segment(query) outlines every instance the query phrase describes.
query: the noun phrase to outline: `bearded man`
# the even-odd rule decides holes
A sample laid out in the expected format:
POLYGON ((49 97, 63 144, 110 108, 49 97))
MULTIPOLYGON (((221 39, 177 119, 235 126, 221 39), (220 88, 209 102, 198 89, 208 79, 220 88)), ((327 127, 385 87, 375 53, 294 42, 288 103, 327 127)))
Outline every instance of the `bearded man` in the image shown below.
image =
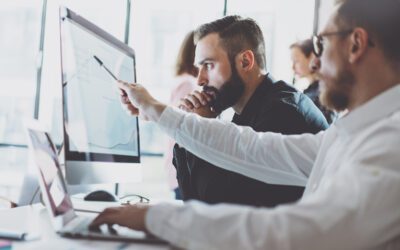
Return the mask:
MULTIPOLYGON (((196 46, 195 63, 199 70, 197 84, 203 88, 202 92, 196 91, 182 100, 180 107, 187 111, 196 113, 203 117, 214 118, 227 108, 232 107, 235 112, 232 122, 242 126, 249 126, 257 132, 275 132, 283 134, 289 134, 316 133, 327 128, 328 124, 322 114, 308 97, 282 81, 274 81, 266 71, 266 64, 264 38, 261 30, 255 21, 237 16, 229 16, 200 26, 195 32, 195 42, 196 46), (199 100, 209 100, 203 103, 199 100)), ((222 169, 198 157, 176 144, 174 148, 174 158, 173 163, 177 170, 177 177, 183 200, 196 199, 212 204, 221 202, 259 206, 273 207, 279 204, 293 202, 299 199, 303 195, 304 187, 296 185, 279 185, 275 183, 265 183, 228 170, 222 169)))

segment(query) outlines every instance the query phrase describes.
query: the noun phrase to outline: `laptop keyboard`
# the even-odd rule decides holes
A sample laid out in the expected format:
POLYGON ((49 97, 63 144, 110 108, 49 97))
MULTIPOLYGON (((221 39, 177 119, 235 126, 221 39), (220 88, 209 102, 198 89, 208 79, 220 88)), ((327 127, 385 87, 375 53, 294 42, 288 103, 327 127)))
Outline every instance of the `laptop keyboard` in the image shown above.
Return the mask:
POLYGON ((67 224, 67 225, 63 231, 63 232, 75 234, 86 234, 90 232, 89 227, 90 222, 91 224, 92 218, 86 217, 77 217, 67 224))
POLYGON ((158 244, 166 244, 166 242, 160 239, 146 235, 144 232, 132 230, 127 228, 118 226, 113 226, 117 228, 115 228, 104 225, 100 226, 99 230, 92 230, 88 228, 93 218, 81 216, 77 216, 65 226, 63 230, 59 231, 59 234, 69 237, 80 238, 100 239, 126 241, 131 241, 138 242, 136 241, 158 244))

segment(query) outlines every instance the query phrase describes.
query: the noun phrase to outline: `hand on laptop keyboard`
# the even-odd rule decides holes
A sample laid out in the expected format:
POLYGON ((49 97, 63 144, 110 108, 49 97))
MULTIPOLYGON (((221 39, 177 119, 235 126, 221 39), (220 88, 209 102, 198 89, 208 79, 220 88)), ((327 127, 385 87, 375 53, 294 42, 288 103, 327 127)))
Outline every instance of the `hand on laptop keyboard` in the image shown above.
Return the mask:
POLYGON ((88 227, 89 231, 99 233, 101 233, 103 231, 99 228, 101 227, 92 227, 90 226, 88 227))
POLYGON ((142 204, 138 204, 134 205, 129 205, 118 207, 107 208, 101 213, 91 222, 90 227, 95 228, 105 224, 106 225, 114 225, 114 224, 118 225, 132 229, 142 231, 147 231, 145 225, 145 216, 150 206, 142 204))
POLYGON ((114 235, 118 235, 118 231, 111 225, 103 225, 99 227, 92 227, 90 226, 88 227, 89 231, 97 233, 103 233, 107 232, 114 235))
POLYGON ((111 234, 117 235, 118 233, 116 229, 111 225, 108 225, 108 230, 110 233, 111 234))

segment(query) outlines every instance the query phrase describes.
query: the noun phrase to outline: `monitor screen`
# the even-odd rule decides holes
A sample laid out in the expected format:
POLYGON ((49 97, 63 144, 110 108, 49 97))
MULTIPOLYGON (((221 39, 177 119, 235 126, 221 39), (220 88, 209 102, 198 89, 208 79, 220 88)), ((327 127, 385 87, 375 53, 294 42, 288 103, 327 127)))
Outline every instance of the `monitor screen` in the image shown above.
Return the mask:
POLYGON ((139 162, 140 157, 138 123, 137 118, 127 115, 120 102, 120 91, 117 86, 115 79, 131 82, 136 82, 135 69, 135 59, 133 50, 98 27, 70 11, 61 18, 61 53, 64 119, 64 138, 66 158, 74 160, 123 162, 139 162))

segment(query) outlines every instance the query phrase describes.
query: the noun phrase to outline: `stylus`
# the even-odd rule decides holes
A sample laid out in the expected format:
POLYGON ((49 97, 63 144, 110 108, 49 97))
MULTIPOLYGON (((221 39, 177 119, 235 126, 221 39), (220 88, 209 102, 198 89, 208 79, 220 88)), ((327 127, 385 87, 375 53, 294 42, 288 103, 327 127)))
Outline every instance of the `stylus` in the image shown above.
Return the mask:
POLYGON ((39 236, 35 234, 30 234, 26 232, 22 232, 9 230, 0 229, 0 239, 20 240, 33 240, 38 238, 39 236))
POLYGON ((95 55, 93 56, 95 60, 99 63, 100 67, 104 68, 114 80, 118 81, 117 77, 109 70, 99 58, 95 55))

